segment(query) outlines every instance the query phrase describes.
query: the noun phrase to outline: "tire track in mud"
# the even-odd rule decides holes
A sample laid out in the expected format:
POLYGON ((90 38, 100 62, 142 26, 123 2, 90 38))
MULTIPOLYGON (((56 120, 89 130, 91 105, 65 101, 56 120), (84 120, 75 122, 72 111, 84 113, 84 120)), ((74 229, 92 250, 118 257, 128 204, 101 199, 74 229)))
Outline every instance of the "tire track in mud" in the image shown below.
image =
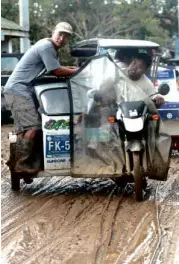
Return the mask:
MULTIPOLYGON (((78 214, 74 218, 74 219, 70 224, 70 225, 64 228, 63 232, 61 232, 61 236, 65 236, 65 235, 67 236, 69 232, 70 232, 72 228, 74 228, 78 227, 78 225, 83 221, 84 215, 83 217, 82 215, 82 211, 83 211, 84 214, 86 210, 87 211, 91 208, 92 208, 94 204, 89 204, 88 206, 78 214), (80 216, 82 216, 81 219, 80 220, 80 216)), ((60 244, 59 241, 58 235, 57 237, 53 237, 51 242, 50 240, 49 243, 50 241, 50 245, 48 244, 47 246, 49 251, 50 248, 54 248, 54 247, 62 245, 63 241, 60 244)), ((44 252, 46 252, 46 246, 44 249, 44 246, 41 253, 40 251, 40 255, 44 252)), ((27 263, 25 261, 25 264, 26 264, 32 263, 28 261, 27 263)), ((95 209, 91 211, 92 214, 94 210, 95 212, 95 209)))
MULTIPOLYGON (((70 196, 66 197, 68 201, 63 200, 63 203, 61 200, 61 204, 66 203, 68 214, 66 210, 65 218, 70 219, 72 215, 73 217, 71 220, 69 225, 64 225, 64 222, 63 225, 63 229, 59 232, 57 231, 58 234, 48 239, 48 245, 44 245, 44 244, 39 248, 38 249, 38 253, 35 253, 33 257, 28 257, 28 261, 26 262, 21 262, 24 263, 31 263, 34 261, 35 264, 35 259, 40 259, 42 255, 46 252, 46 251, 48 247, 48 251, 58 246, 58 247, 63 244, 63 241, 59 242, 59 233, 62 237, 64 236, 68 236, 68 235, 72 229, 73 228, 75 228, 79 226, 80 222, 84 222, 83 221, 85 217, 82 208, 75 216, 74 211, 70 215, 69 212, 73 210, 73 206, 74 207, 79 209, 81 206, 77 199, 76 203, 77 203, 76 207, 73 205, 75 205, 74 200, 72 203, 71 199, 69 202, 69 197, 70 196), (78 216, 79 217, 79 221, 77 221, 78 216)), ((88 217, 91 213, 93 216, 93 214, 96 209, 95 205, 98 200, 99 203, 103 202, 103 207, 104 205, 103 197, 99 197, 102 199, 98 199, 91 201, 90 196, 87 199, 88 203, 89 202, 86 206, 86 211, 84 207, 84 211, 88 212, 88 217), (90 207, 93 208, 93 211, 90 211, 90 207), (90 203, 89 201, 90 198, 90 203)), ((51 207, 50 202, 48 207, 47 205, 48 203, 42 208, 44 210, 40 210, 36 213, 36 217, 38 217, 38 213, 42 212, 51 207)), ((115 210, 114 209, 113 214, 111 214, 111 219, 113 219, 115 210)), ((29 221, 30 222, 26 224, 33 224, 33 222, 29 221)), ((106 216, 102 218, 104 219, 108 215, 104 215, 106 216)), ((108 263, 115 263, 113 262, 105 262, 108 263)), ((34 225, 35 223, 36 219, 34 219, 34 225)), ((50 201, 54 199, 52 198, 51 197, 50 201)), ((61 225, 62 223, 63 222, 58 223, 61 225)), ((102 257, 104 258, 104 256, 102 253, 102 257)), ((118 204, 119 202, 119 196, 118 199, 118 204)), ((69 263, 65 261, 64 263, 69 263)), ((52 211, 52 215, 54 215, 53 213, 52 211)), ((23 250, 25 251, 25 247, 23 250)), ((110 236, 111 235, 107 236, 110 237, 110 236)), ((101 218, 101 213, 100 216, 101 218)), ((33 217, 34 218, 34 214, 33 217)))
POLYGON ((102 209, 101 217, 100 226, 99 237, 100 235, 99 242, 99 246, 98 244, 97 249, 95 255, 94 263, 97 264, 98 262, 98 258, 100 250, 102 247, 103 245, 104 247, 104 242, 102 241, 103 239, 103 232, 104 232, 103 230, 104 226, 103 228, 104 220, 104 214, 105 212, 108 208, 112 198, 114 190, 113 189, 109 196, 106 204, 103 210, 102 209))
MULTIPOLYGON (((161 263, 166 263, 166 264, 170 263, 177 264, 179 261, 179 248, 178 250, 179 242, 179 228, 178 224, 179 208, 179 168, 172 167, 170 172, 171 176, 169 178, 167 182, 158 184, 156 191, 155 201, 157 209, 158 224, 160 229, 160 234, 157 246, 152 258, 150 264, 161 263), (163 192, 164 188, 169 190, 167 192, 163 192), (173 224, 170 225, 169 218, 173 224)), ((179 163, 179 159, 178 161, 174 159, 175 163, 173 164, 179 163)))
MULTIPOLYGON (((156 243, 156 236, 155 225, 152 220, 151 217, 152 219, 151 214, 146 212, 142 218, 140 220, 138 224, 134 223, 134 228, 131 229, 133 230, 128 229, 129 233, 127 234, 126 235, 128 239, 125 239, 125 244, 122 246, 119 239, 119 242, 117 252, 118 252, 110 263, 117 264, 124 263, 149 263, 150 256, 156 243), (146 258, 148 258, 147 262, 146 262, 146 258)), ((109 259, 111 259, 110 257, 109 255, 109 259)))
POLYGON ((158 239, 156 247, 150 261, 150 264, 152 264, 156 263, 156 259, 158 254, 159 254, 159 250, 161 243, 163 234, 162 231, 160 220, 160 215, 159 204, 157 202, 157 196, 159 185, 159 184, 158 182, 156 189, 154 200, 156 208, 156 216, 157 220, 158 234, 158 239))
POLYGON ((118 202, 115 212, 113 217, 113 221, 111 227, 110 235, 110 239, 108 245, 108 247, 112 245, 111 244, 114 234, 114 227, 117 216, 118 211, 122 202, 122 196, 121 198, 118 202))
MULTIPOLYGON (((64 242, 63 241, 60 243, 58 235, 56 236, 51 237, 53 238, 48 239, 48 245, 42 245, 39 249, 38 247, 38 252, 32 257, 28 258, 28 262, 27 263, 31 263, 31 261, 32 261, 45 253, 48 247, 48 250, 60 245, 64 242)), ((61 236, 63 236, 67 235, 69 231, 70 231, 72 227, 78 226, 78 224, 84 219, 79 219, 77 222, 77 218, 79 218, 79 214, 78 214, 74 217, 73 221, 71 221, 69 226, 67 225, 66 227, 64 226, 62 231, 60 233, 61 236)), ((71 203, 70 202, 67 209, 69 213, 73 207, 71 203)), ((34 223, 31 221, 27 222, 26 225, 30 225, 35 224, 36 219, 34 219, 34 223)), ((89 209, 89 207, 93 207, 94 204, 91 203, 90 205, 90 202, 87 208, 83 208, 85 209, 84 211, 89 209)), ((66 216, 68 220, 68 213, 64 216, 66 216)), ((82 212, 80 212, 80 215, 82 215, 82 212)), ((91 213, 93 214, 93 210, 91 213)), ((62 224, 61 222, 60 224, 62 224)), ((23 262, 25 263, 27 262, 23 262)), ((94 202, 95 204, 95 201, 94 202)), ((73 203, 74 205, 74 202, 73 203)), ((25 251, 25 248, 24 249, 25 251)))
POLYGON ((114 225, 116 220, 118 209, 119 211, 120 204, 122 201, 122 195, 117 199, 119 199, 116 207, 114 211, 114 214, 111 216, 112 220, 111 227, 110 225, 108 237, 105 242, 103 236, 104 230, 104 220, 105 222, 104 215, 105 211, 107 210, 111 201, 113 197, 113 195, 114 189, 109 196, 108 200, 105 207, 104 208, 102 213, 101 214, 100 231, 100 245, 98 245, 95 255, 94 264, 103 263, 102 260, 102 259, 104 260, 107 253, 107 248, 109 247, 112 240, 113 232, 114 225), (100 251, 103 246, 104 248, 102 258, 101 256, 100 251))

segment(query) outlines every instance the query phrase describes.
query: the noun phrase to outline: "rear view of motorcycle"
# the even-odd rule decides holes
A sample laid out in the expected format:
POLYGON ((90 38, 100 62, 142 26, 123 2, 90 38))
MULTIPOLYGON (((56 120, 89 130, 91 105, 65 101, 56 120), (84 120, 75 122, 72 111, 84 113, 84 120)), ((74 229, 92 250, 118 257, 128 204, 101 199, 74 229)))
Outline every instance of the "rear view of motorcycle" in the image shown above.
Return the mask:
MULTIPOLYGON (((167 177, 169 164, 167 162, 161 161, 157 168, 152 168, 153 161, 152 156, 150 158, 149 151, 152 146, 152 142, 151 137, 155 138, 155 140, 159 140, 159 138, 163 137, 162 140, 165 136, 165 142, 169 147, 171 143, 169 136, 160 134, 160 117, 157 112, 152 114, 149 110, 147 105, 144 101, 140 100, 141 101, 130 101, 123 102, 119 105, 116 117, 116 121, 118 122, 119 126, 120 137, 124 142, 124 146, 126 165, 126 171, 129 173, 133 171, 133 175, 135 183, 135 190, 136 198, 138 201, 142 200, 143 194, 143 188, 145 180, 145 176, 152 177, 152 173, 160 173, 160 169, 164 179, 166 174, 167 177)), ((159 88, 159 93, 163 95, 167 94, 169 90, 169 87, 164 85, 159 88)), ((158 155, 159 150, 157 148, 157 143, 154 150, 155 155, 158 155)))

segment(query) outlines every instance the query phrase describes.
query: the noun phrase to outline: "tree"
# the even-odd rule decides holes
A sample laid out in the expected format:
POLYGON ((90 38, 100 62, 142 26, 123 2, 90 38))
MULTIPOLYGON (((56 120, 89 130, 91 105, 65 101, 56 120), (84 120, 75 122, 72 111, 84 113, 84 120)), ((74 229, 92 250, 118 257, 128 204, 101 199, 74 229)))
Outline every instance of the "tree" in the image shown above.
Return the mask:
MULTIPOLYGON (((113 12, 116 5, 109 0, 107 4, 100 0, 65 0, 67 1, 57 0, 48 1, 46 0, 38 0, 34 1, 30 0, 30 16, 31 26, 30 37, 32 44, 38 39, 44 37, 50 36, 54 26, 61 21, 65 21, 69 22, 72 26, 75 33, 71 40, 71 44, 77 41, 87 38, 107 36, 110 37, 115 31, 115 17, 113 16, 113 12)), ((72 61, 69 55, 68 51, 68 47, 67 47, 60 50, 60 55, 62 64, 70 64, 72 61)))
POLYGON ((178 2, 177 0, 168 0, 163 3, 161 3, 161 12, 158 16, 160 19, 162 27, 169 31, 169 36, 172 37, 173 35, 177 35, 179 33, 178 30, 178 16, 177 18, 178 12, 177 8, 178 2))
MULTIPOLYGON (((165 46, 170 37, 177 33, 177 0, 169 0, 165 1, 161 0, 108 0, 53 0, 29 0, 30 30, 30 36, 31 44, 44 37, 50 37, 53 29, 56 24, 61 21, 67 21, 72 25, 75 33, 72 39, 72 43, 88 38, 99 37, 103 37, 143 39, 149 39, 157 42, 165 46)), ((19 24, 19 19, 18 0, 2 0, 1 5, 1 10, 2 16, 19 24)), ((65 56, 67 49, 62 51, 62 57, 66 60, 65 56)))
POLYGON ((118 33, 117 31, 118 36, 129 37, 136 39, 148 39, 159 42, 161 44, 165 44, 168 39, 168 31, 161 27, 160 20, 157 16, 158 14, 158 6, 156 2, 151 0, 131 0, 130 2, 122 0, 120 4, 114 14, 118 17, 117 21, 118 25, 118 33))
POLYGON ((69 22, 73 26, 75 33, 75 40, 80 40, 93 37, 100 36, 109 36, 115 32, 115 17, 113 16, 113 12, 116 6, 112 1, 108 1, 94 0, 65 0, 67 1, 59 0, 54 0, 50 1, 44 0, 38 0, 34 1, 30 0, 30 6, 31 28, 35 37, 37 33, 37 30, 34 25, 44 27, 44 31, 50 32, 55 24, 61 21, 65 21, 69 22))
MULTIPOLYGON (((176 20, 172 23, 172 16, 176 16, 176 4, 177 0, 168 0, 164 2, 161 0, 133 0, 129 1, 125 0, 116 1, 112 0, 65 0, 67 1, 61 0, 29 0, 30 26, 30 39, 32 44, 41 38, 49 36, 55 24, 61 21, 66 21, 72 24, 75 34, 73 41, 81 40, 86 38, 99 37, 126 37, 158 40, 162 45, 167 40, 168 31, 170 36, 176 32, 176 20)), ((18 4, 18 0, 2 0, 2 16, 3 16, 18 23, 19 18, 18 4)))
POLYGON ((79 40, 100 36, 110 36, 115 30, 115 18, 113 15, 114 8, 116 7, 116 4, 111 3, 111 1, 105 4, 105 1, 97 0, 93 1, 85 0, 69 0, 65 1, 60 1, 64 3, 58 6, 60 11, 59 18, 65 19, 70 22, 73 26, 75 30, 76 36, 79 40))
POLYGON ((18 24, 19 24, 19 11, 18 0, 2 0, 1 3, 1 16, 18 24))

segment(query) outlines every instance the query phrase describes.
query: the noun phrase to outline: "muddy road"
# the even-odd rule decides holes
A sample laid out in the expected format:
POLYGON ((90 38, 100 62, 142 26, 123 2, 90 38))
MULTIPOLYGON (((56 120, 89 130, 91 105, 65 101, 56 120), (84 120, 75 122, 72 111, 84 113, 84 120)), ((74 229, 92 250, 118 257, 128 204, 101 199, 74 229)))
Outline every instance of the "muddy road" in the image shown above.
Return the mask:
POLYGON ((133 263, 138 264, 179 264, 179 157, 172 158, 169 178, 167 182, 161 182, 149 181, 150 190, 146 193, 146 199, 141 203, 135 201, 132 188, 128 187, 127 191, 123 191, 114 184, 111 180, 73 179, 69 177, 63 177, 43 178, 35 179, 31 185, 22 184, 20 192, 16 193, 11 191, 9 172, 5 163, 8 156, 8 146, 7 135, 11 128, 7 126, 3 126, 1 135, 2 145, 1 160, 2 170, 1 213, 2 217, 1 240, 2 258, 1 263, 6 264, 123 264, 133 263))

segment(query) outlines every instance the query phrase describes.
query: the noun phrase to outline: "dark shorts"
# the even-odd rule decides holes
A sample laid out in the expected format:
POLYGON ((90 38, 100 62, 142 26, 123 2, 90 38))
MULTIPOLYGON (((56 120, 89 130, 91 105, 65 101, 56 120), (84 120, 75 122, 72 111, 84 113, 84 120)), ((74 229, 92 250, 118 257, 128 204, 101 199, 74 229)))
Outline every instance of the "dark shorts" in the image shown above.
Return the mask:
POLYGON ((16 133, 18 133, 31 129, 37 129, 35 130, 41 129, 41 119, 40 115, 38 111, 38 107, 37 103, 33 97, 34 96, 28 95, 30 96, 18 96, 11 94, 5 94, 5 99, 11 110, 14 121, 14 124, 16 133))

